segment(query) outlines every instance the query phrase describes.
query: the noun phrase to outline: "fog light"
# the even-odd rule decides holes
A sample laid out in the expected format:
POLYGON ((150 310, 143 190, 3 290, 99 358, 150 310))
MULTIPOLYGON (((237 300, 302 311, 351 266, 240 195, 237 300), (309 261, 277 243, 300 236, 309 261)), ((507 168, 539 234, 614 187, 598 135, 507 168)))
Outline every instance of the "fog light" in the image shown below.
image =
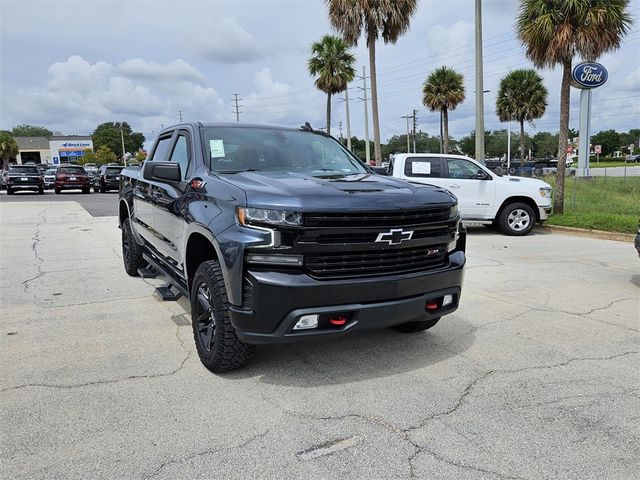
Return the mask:
POLYGON ((453 303, 453 295, 445 295, 443 298, 442 307, 447 306, 453 303))
POLYGON ((318 327, 319 314, 314 314, 312 315, 305 315, 300 318, 293 328, 293 330, 298 330, 313 329, 318 327))

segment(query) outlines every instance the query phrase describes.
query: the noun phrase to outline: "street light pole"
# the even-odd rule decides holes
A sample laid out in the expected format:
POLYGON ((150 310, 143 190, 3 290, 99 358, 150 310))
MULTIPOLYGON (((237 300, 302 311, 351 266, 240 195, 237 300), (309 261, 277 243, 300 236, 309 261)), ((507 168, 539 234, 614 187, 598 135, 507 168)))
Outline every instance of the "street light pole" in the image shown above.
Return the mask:
POLYGON ((122 154, 123 164, 125 160, 125 149, 123 133, 123 126, 121 121, 120 124, 121 139, 122 149, 122 154))
POLYGON ((475 154, 476 161, 484 161, 485 155, 484 127, 483 76, 482 34, 481 0, 475 0, 475 55, 476 111, 475 154))

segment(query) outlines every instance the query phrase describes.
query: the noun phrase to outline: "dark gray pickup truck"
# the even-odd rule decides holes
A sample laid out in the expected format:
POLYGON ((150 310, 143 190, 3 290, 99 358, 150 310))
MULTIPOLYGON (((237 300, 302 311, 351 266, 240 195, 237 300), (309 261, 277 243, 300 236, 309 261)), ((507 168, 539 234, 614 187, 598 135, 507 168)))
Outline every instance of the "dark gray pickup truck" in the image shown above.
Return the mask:
POLYGON ((143 166, 124 169, 121 174, 119 214, 125 271, 132 276, 163 276, 168 284, 157 291, 164 299, 172 300, 184 295, 190 299, 194 338, 201 361, 210 371, 219 372, 241 367, 250 360, 255 344, 289 342, 343 335, 356 330, 390 327, 406 332, 422 331, 435 325, 442 315, 453 312, 458 306, 463 278, 466 234, 460 222, 456 199, 446 190, 374 174, 334 138, 305 126, 297 129, 269 126, 189 123, 163 129, 143 166))

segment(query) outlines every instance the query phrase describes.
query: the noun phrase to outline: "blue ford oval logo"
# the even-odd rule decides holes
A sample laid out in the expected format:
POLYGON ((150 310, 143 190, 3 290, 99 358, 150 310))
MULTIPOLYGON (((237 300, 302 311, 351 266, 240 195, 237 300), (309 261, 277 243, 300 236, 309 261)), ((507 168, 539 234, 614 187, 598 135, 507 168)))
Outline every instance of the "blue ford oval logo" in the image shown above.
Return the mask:
POLYGON ((576 87, 584 89, 591 89, 596 88, 604 84, 608 78, 608 72, 604 66, 596 62, 585 62, 577 65, 573 68, 572 75, 573 82, 576 87))

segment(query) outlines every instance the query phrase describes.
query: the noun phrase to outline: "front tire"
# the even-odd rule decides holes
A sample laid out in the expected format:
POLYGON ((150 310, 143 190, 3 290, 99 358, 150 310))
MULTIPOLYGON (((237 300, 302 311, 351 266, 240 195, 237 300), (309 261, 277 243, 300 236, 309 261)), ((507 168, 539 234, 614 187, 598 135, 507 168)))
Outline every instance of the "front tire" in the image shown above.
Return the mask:
POLYGON ((405 333, 413 333, 423 331, 431 328, 437 324, 442 317, 438 317, 438 318, 422 321, 409 322, 404 324, 397 325, 392 327, 395 330, 405 333))
POLYGON ((133 277, 139 276, 138 269, 144 266, 145 264, 142 253, 142 248, 135 240, 132 230, 131 220, 127 217, 122 224, 122 249, 124 266, 127 274, 133 277))
POLYGON ((242 342, 237 338, 235 330, 231 323, 228 311, 229 303, 221 268, 217 261, 206 261, 200 265, 195 274, 191 291, 191 305, 193 333, 197 351, 201 361, 206 368, 215 373, 220 373, 240 368, 244 366, 253 358, 255 347, 242 342))
POLYGON ((499 212, 497 220, 499 227, 506 235, 515 236, 524 236, 530 233, 535 224, 536 218, 533 209, 525 203, 516 202, 507 205, 499 212))

